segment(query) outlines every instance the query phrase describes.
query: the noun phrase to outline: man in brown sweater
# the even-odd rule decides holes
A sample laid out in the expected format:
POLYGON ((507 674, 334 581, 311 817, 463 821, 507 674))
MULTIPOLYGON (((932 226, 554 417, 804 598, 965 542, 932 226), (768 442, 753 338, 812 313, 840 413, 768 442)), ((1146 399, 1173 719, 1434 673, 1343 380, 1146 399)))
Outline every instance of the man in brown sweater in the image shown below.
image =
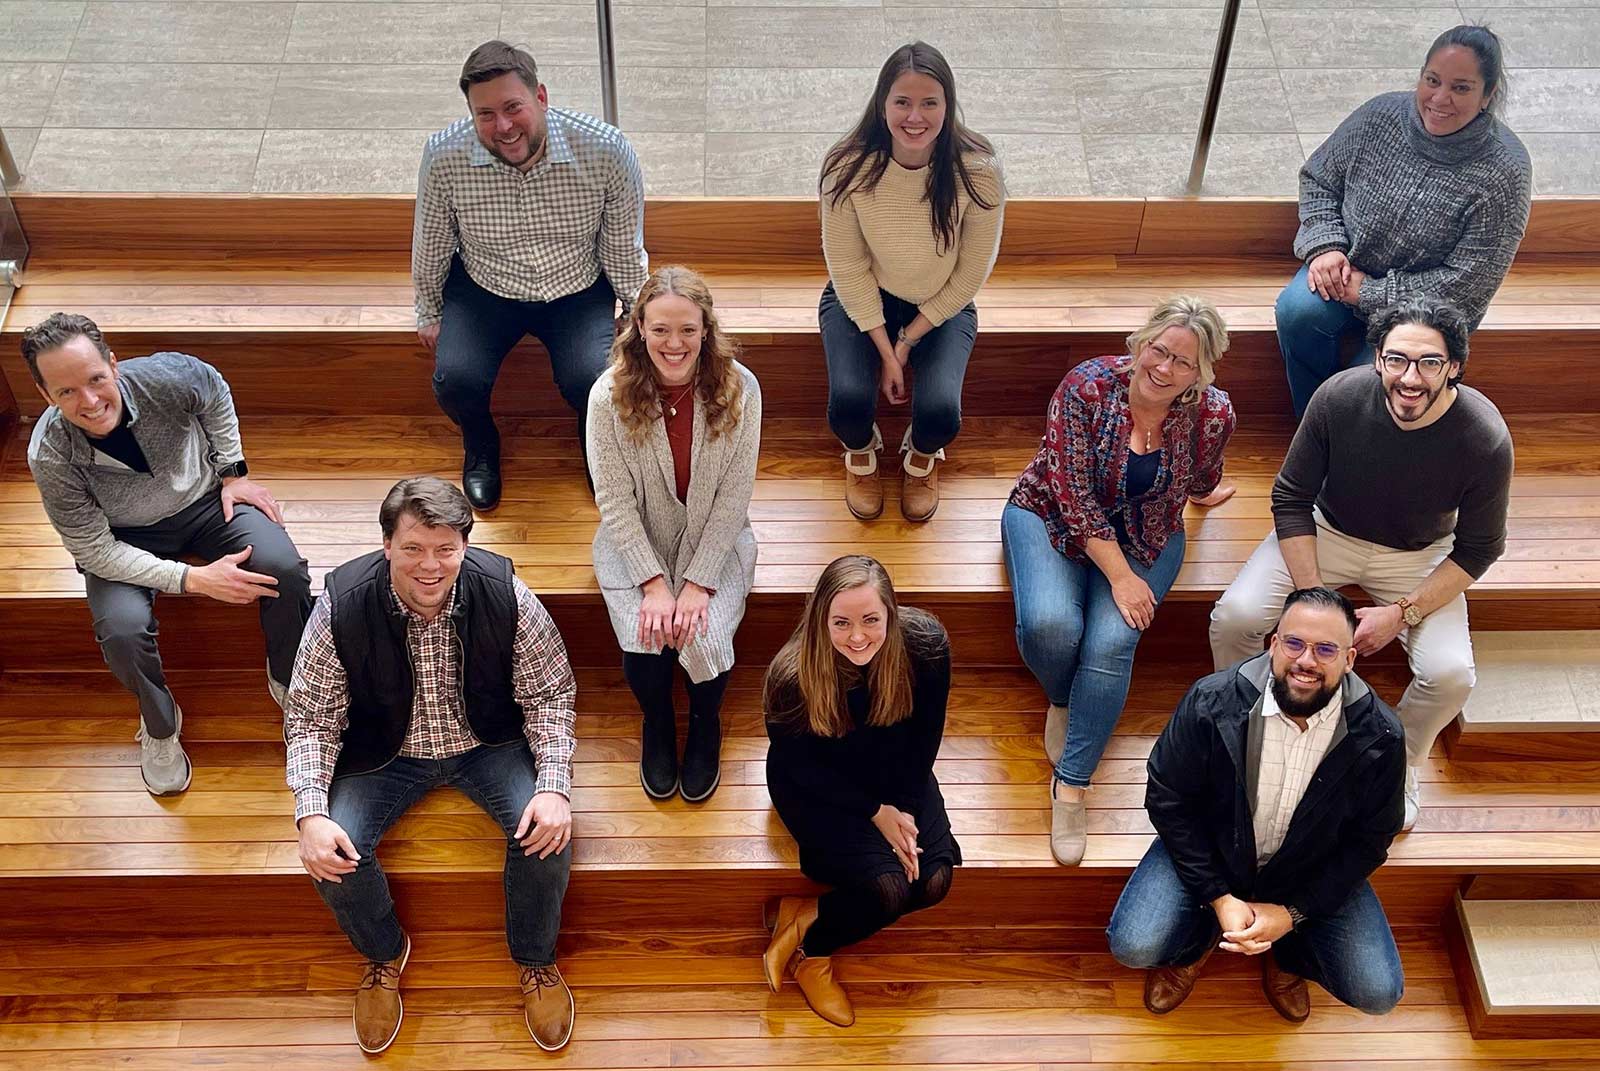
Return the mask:
POLYGON ((1406 649, 1414 678, 1397 707, 1407 736, 1408 761, 1404 829, 1413 828, 1419 809, 1419 767, 1441 729, 1459 712, 1475 682, 1465 592, 1504 551, 1513 451, 1510 433, 1492 401, 1461 382, 1468 356, 1466 320, 1458 310, 1435 299, 1414 297, 1375 314, 1367 338, 1377 351, 1373 366, 1349 369, 1332 377, 1314 394, 1273 487, 1274 532, 1257 549, 1213 609, 1209 638, 1218 670, 1259 652, 1288 591, 1305 587, 1359 584, 1378 605, 1361 609, 1353 646, 1363 656, 1371 655, 1398 638, 1406 649))

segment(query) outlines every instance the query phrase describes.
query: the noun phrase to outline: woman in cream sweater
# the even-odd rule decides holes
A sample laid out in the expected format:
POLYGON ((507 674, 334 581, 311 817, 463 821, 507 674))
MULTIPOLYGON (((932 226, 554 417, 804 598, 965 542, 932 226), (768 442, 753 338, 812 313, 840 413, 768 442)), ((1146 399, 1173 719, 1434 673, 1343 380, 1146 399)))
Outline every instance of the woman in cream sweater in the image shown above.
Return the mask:
POLYGON ((938 507, 937 463, 959 431, 961 387, 978 326, 973 299, 991 271, 999 248, 1004 190, 991 143, 962 126, 951 69, 939 50, 919 41, 897 49, 883 66, 864 116, 827 154, 820 179, 822 242, 831 280, 821 296, 819 318, 829 377, 828 422, 845 447, 846 501, 853 514, 866 520, 878 516, 884 504, 877 457, 883 440, 875 422, 877 393, 894 405, 911 398, 911 422, 901 443, 903 481, 901 507, 908 520, 927 520, 938 507))
POLYGON ((589 394, 587 454, 601 520, 592 545, 595 571, 620 648, 624 674, 643 711, 641 781, 648 795, 659 799, 678 793, 693 803, 709 798, 719 780, 720 706, 734 658, 733 641, 754 576, 757 547, 748 515, 760 442, 761 398, 757 379, 735 359, 735 345, 719 326, 705 280, 686 267, 661 267, 647 279, 613 348, 610 366, 589 394), (689 727, 680 770, 672 685, 679 665, 688 677, 689 727))

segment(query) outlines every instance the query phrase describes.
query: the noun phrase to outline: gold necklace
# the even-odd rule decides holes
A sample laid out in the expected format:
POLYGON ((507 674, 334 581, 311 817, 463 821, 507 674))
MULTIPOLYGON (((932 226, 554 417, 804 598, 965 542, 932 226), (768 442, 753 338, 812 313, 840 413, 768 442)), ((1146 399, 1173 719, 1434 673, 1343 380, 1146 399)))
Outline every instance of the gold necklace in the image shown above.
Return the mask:
POLYGON ((667 408, 669 416, 674 417, 678 414, 677 406, 682 403, 684 399, 693 389, 694 385, 692 381, 678 395, 673 401, 668 402, 663 399, 663 403, 667 408))

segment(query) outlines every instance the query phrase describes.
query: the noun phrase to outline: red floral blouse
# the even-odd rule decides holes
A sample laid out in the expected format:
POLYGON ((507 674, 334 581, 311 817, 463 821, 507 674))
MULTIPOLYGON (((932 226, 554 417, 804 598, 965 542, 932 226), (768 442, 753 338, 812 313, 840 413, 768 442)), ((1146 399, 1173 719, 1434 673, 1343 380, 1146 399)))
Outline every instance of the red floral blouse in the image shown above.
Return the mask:
POLYGON ((1127 357, 1101 357, 1079 364, 1066 375, 1051 400, 1039 452, 1019 478, 1008 501, 1043 518, 1053 546, 1071 560, 1087 562, 1086 541, 1091 538, 1119 540, 1125 551, 1143 566, 1151 566, 1172 535, 1183 529, 1183 511, 1189 496, 1210 494, 1221 480, 1225 447, 1235 428, 1235 415, 1228 394, 1210 385, 1195 404, 1172 406, 1162 428, 1164 444, 1154 485, 1145 495, 1130 499, 1125 494, 1128 445, 1132 422, 1127 393, 1132 369, 1127 357), (1122 539, 1111 521, 1120 516, 1126 537, 1122 539))

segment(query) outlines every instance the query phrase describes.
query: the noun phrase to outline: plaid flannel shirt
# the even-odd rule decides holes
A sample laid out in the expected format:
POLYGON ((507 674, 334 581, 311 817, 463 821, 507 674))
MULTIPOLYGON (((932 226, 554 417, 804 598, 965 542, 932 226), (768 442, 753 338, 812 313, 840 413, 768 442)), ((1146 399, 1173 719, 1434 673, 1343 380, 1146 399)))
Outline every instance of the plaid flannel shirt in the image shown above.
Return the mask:
MULTIPOLYGON (((295 822, 313 814, 328 814, 328 792, 348 722, 349 694, 347 674, 336 650, 327 599, 319 598, 304 631, 289 690, 286 717, 288 748, 287 781, 296 798, 295 822)), ((520 579, 513 580, 518 609, 512 668, 514 698, 524 713, 523 732, 536 763, 536 791, 553 791, 570 796, 575 737, 576 681, 560 635, 544 607, 520 579)), ((407 636, 416 682, 412 717, 400 754, 409 757, 439 759, 460 754, 480 745, 466 720, 456 639, 450 615, 455 599, 454 589, 441 613, 430 622, 395 600, 407 618, 407 636)))
POLYGON ((414 221, 412 269, 418 327, 440 322, 443 314, 443 288, 453 256, 459 251, 469 276, 479 285, 505 298, 540 303, 579 292, 592 285, 603 270, 626 311, 648 275, 648 257, 643 244, 644 191, 642 173, 633 149, 621 131, 592 117, 552 108, 547 113, 547 146, 543 158, 526 173, 497 159, 479 142, 471 118, 462 119, 429 137, 422 156, 414 221))

